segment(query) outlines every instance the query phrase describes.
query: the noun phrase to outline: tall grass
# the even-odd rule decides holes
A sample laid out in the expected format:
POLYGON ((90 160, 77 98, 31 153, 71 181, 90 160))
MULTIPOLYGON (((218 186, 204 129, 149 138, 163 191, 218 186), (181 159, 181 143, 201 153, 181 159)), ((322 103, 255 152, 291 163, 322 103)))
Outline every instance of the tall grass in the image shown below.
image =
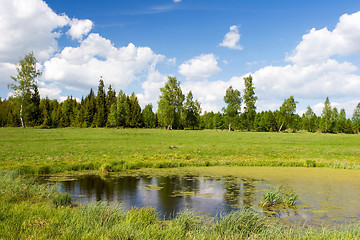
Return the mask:
POLYGON ((250 209, 244 209, 220 215, 214 218, 199 216, 188 210, 178 214, 173 220, 162 220, 152 208, 134 208, 128 211, 124 210, 121 204, 112 204, 105 202, 98 202, 83 206, 74 207, 70 206, 57 207, 51 202, 57 194, 52 188, 37 183, 31 179, 22 177, 15 172, 8 172, 0 171, 0 239, 211 239, 324 239, 360 239, 360 225, 345 225, 340 227, 316 228, 290 227, 276 224, 270 219, 250 209))

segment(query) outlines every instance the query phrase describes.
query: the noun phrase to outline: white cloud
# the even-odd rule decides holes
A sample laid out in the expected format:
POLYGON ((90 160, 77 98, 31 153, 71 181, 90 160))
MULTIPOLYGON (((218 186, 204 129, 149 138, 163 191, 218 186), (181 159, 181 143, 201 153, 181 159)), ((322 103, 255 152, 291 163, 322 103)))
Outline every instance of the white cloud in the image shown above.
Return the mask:
POLYGON ((291 95, 302 98, 312 98, 319 99, 326 98, 326 96, 339 97, 354 97, 358 96, 358 90, 360 87, 360 76, 353 73, 357 71, 357 67, 348 62, 342 63, 329 59, 322 63, 304 66, 294 65, 287 65, 282 67, 268 66, 257 71, 253 74, 254 84, 256 88, 256 92, 264 99, 281 99, 289 97, 291 95))
POLYGON ((15 64, 7 63, 0 63, 0 87, 7 87, 7 83, 8 84, 12 82, 11 77, 16 75, 16 69, 15 64))
POLYGON ((326 27, 320 30, 312 29, 309 33, 304 35, 300 44, 296 48, 293 54, 286 59, 296 64, 303 65, 307 65, 322 62, 335 55, 343 55, 360 54, 360 11, 350 15, 346 14, 341 16, 337 25, 333 31, 329 31, 326 27))
POLYGON ((57 85, 53 83, 49 84, 47 84, 43 81, 38 81, 38 85, 39 93, 42 98, 48 97, 50 99, 60 99, 61 90, 57 85))
POLYGON ((218 64, 217 60, 214 54, 204 54, 194 58, 184 62, 184 63, 179 66, 179 73, 186 77, 188 79, 205 79, 221 71, 217 64, 218 64))
POLYGON ((2 0, 0 6, 0 32, 2 33, 0 36, 0 62, 16 63, 26 54, 34 50, 36 57, 40 60, 48 59, 52 54, 58 50, 57 38, 62 34, 56 30, 66 25, 67 25, 69 20, 67 16, 63 15, 58 15, 51 10, 45 2, 38 0, 2 0))
POLYGON ((83 36, 88 34, 91 30, 93 26, 93 22, 90 20, 89 19, 81 20, 75 18, 71 20, 70 24, 71 26, 67 33, 67 34, 71 36, 72 39, 81 40, 82 40, 83 36))
POLYGON ((145 92, 141 94, 137 94, 138 98, 142 108, 146 105, 151 103, 153 106, 153 111, 157 111, 157 103, 160 93, 160 89, 164 86, 168 79, 167 77, 156 70, 155 71, 155 66, 151 66, 148 73, 147 80, 141 84, 144 91, 145 92))
POLYGON ((182 0, 173 0, 174 3, 178 3, 183 1, 182 0))
POLYGON ((94 33, 89 35, 86 39, 82 41, 79 47, 65 47, 63 51, 44 63, 44 72, 43 77, 46 81, 58 83, 68 89, 79 90, 97 86, 101 75, 105 82, 112 85, 116 89, 122 89, 128 86, 131 82, 135 80, 139 74, 145 74, 151 67, 156 65, 160 61, 162 61, 166 58, 162 55, 157 55, 149 47, 135 47, 131 42, 128 46, 118 48, 114 47, 110 40, 104 38, 99 35, 94 33))
POLYGON ((240 36, 238 26, 234 25, 230 27, 230 31, 225 35, 223 40, 219 45, 219 46, 226 47, 231 49, 242 50, 243 48, 240 44, 239 46, 240 36))

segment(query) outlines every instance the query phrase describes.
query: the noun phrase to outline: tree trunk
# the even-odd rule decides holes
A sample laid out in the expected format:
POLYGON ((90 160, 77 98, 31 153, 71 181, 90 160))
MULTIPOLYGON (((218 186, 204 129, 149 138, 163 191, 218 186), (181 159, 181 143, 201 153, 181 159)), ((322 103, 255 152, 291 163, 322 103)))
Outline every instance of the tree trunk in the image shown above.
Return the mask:
POLYGON ((25 126, 23 118, 23 100, 21 100, 20 113, 20 117, 21 123, 23 128, 25 128, 25 126))
POLYGON ((280 132, 283 126, 283 125, 282 123, 278 131, 279 132, 280 132))
POLYGON ((229 127, 228 131, 231 131, 231 123, 229 123, 229 127))

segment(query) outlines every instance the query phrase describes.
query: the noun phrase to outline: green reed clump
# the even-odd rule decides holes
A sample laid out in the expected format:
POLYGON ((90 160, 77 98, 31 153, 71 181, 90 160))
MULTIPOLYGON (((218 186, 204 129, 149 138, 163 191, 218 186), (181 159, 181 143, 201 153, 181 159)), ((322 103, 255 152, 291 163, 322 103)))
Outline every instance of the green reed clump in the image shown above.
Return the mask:
POLYGON ((220 215, 215 222, 214 231, 221 236, 230 236, 234 234, 239 235, 243 237, 249 237, 262 231, 267 228, 266 222, 267 224, 266 218, 258 213, 251 209, 241 209, 243 210, 234 211, 224 215, 220 215))
POLYGON ((288 194, 284 194, 280 189, 281 188, 279 188, 273 189, 269 189, 264 195, 264 199, 260 204, 262 207, 267 208, 274 206, 277 206, 282 204, 285 206, 290 207, 295 206, 296 203, 298 199, 298 197, 296 194, 292 193, 288 194))
POLYGON ((72 200, 70 194, 68 193, 57 193, 53 196, 52 200, 52 204, 57 207, 61 207, 70 206, 72 204, 72 200))

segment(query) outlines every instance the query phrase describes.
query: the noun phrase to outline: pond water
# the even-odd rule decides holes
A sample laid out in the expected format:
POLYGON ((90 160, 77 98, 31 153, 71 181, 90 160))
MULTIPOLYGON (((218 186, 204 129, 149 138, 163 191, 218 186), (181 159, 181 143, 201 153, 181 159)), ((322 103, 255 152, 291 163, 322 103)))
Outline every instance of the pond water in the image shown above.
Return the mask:
POLYGON ((124 207, 128 209, 132 207, 150 207, 155 208, 161 218, 171 219, 176 213, 185 209, 191 209, 200 214, 212 216, 240 208, 249 207, 290 224, 295 223, 309 225, 329 225, 356 222, 360 219, 360 171, 354 170, 327 169, 323 168, 291 168, 269 167, 197 167, 195 168, 161 169, 146 169, 111 175, 87 174, 78 174, 66 176, 47 176, 45 180, 58 182, 59 191, 71 193, 73 200, 84 204, 96 201, 106 201, 123 203, 124 207), (265 192, 278 187, 284 192, 294 193, 300 196, 295 208, 288 208, 280 207, 276 209, 264 210, 259 206, 265 192))

